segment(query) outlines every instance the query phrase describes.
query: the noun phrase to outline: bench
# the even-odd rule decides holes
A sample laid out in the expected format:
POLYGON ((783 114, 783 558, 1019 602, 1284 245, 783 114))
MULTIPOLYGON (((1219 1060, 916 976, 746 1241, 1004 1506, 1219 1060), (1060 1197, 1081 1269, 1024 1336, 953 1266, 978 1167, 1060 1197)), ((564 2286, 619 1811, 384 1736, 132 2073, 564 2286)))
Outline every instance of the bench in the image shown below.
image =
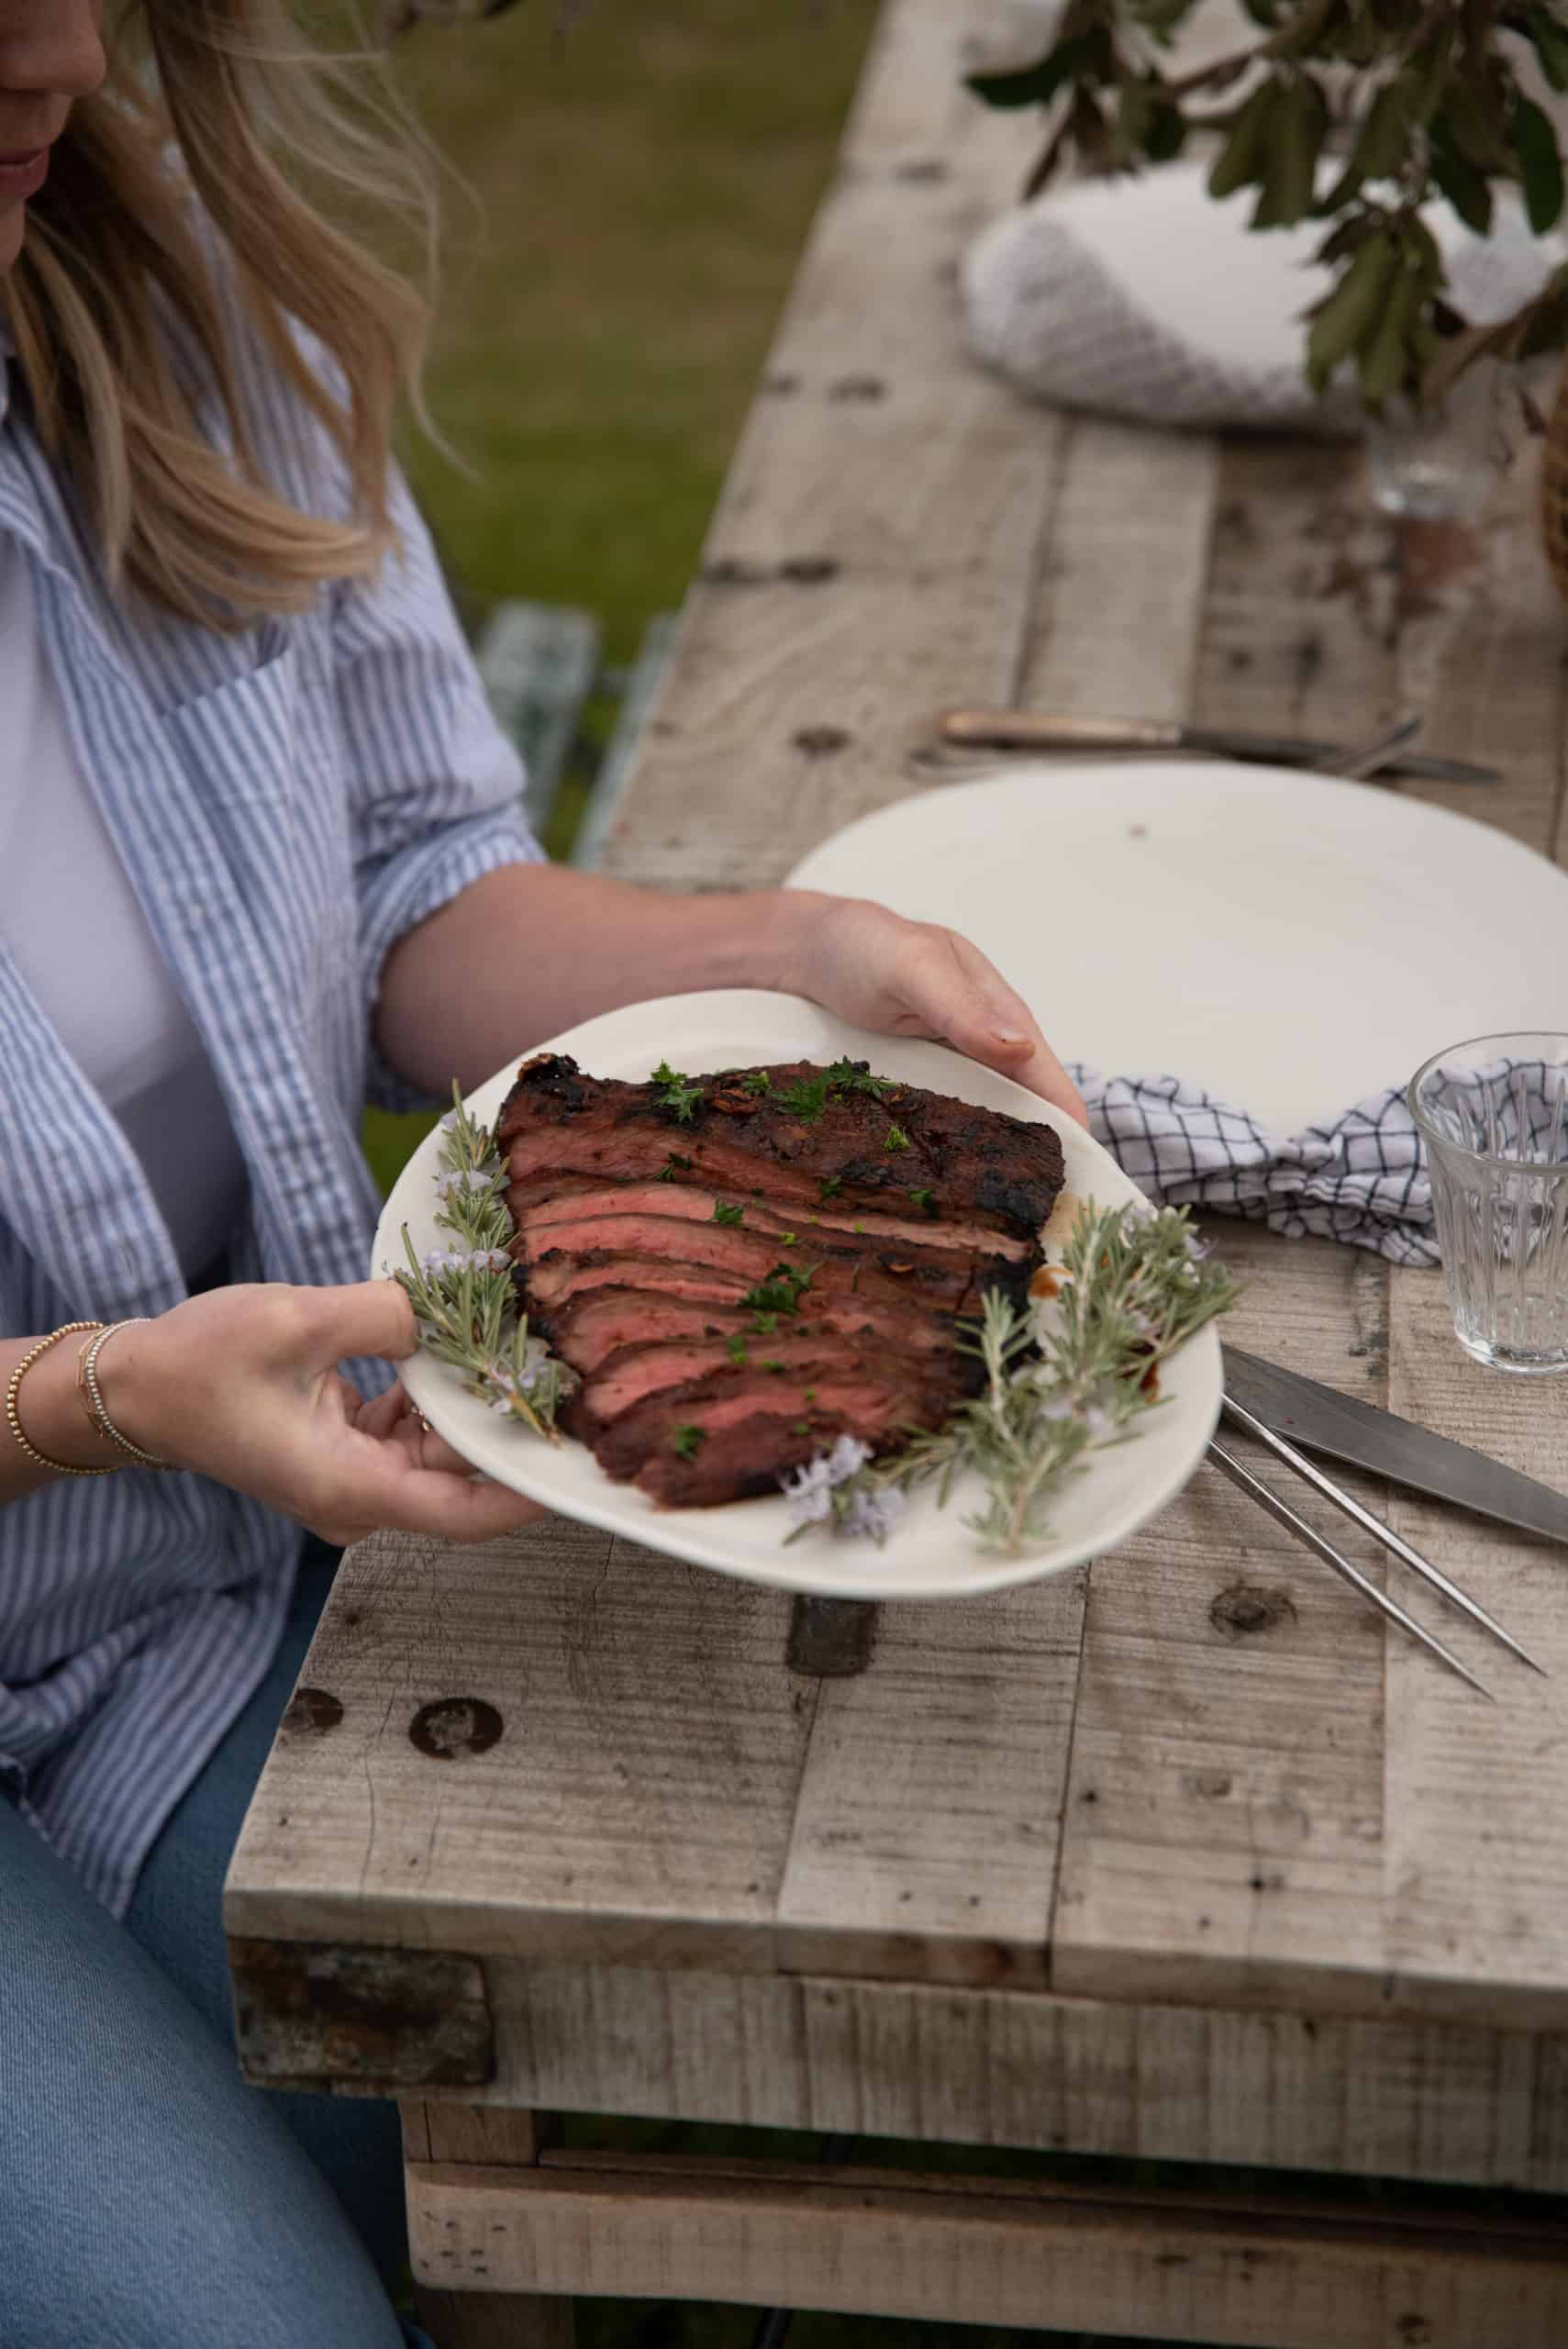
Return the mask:
POLYGON ((599 622, 584 610, 527 600, 508 600, 495 607, 475 640, 475 658, 494 713, 522 757, 528 773, 523 806, 534 832, 565 860, 584 869, 595 865, 624 787, 636 742, 662 676, 678 622, 677 613, 658 614, 650 621, 634 661, 624 669, 605 664, 599 622), (591 704, 614 707, 615 716, 602 750, 595 743, 587 722, 591 704), (586 782, 585 796, 571 785, 586 782))

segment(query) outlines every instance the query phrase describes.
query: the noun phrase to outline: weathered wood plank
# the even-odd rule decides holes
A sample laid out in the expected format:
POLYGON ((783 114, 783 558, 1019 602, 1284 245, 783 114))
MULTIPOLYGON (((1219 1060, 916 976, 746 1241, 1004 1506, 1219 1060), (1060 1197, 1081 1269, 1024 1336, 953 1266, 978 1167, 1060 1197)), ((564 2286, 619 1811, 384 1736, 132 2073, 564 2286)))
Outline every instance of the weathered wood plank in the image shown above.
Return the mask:
MULTIPOLYGON (((1568 1963, 1568 1561, 1555 1545, 1397 1494, 1390 1520, 1504 1623, 1553 1675, 1541 1679, 1467 1627, 1454 1644, 1499 1700, 1460 1704, 1392 1651, 1389 1656, 1386 1883, 1388 1965, 1400 2000, 1448 2015, 1511 2013, 1520 2024, 1556 2023, 1564 2012, 1568 1963)), ((1442 1284, 1436 1275, 1395 1277, 1390 1398, 1393 1408, 1556 1486, 1568 1489, 1561 1383, 1485 1371, 1458 1347, 1442 1284)))
POLYGON ((789 1599, 684 1566, 562 1520, 545 1520, 515 1537, 463 1552, 406 1538, 362 1545, 347 1557, 304 1673, 343 1708, 332 1728, 284 1730, 263 1775, 231 1873, 226 1913, 231 1933, 484 1952, 512 1950, 755 1966, 773 1964, 773 1917, 815 1689, 781 1671, 789 1599))
POLYGON ((514 2171, 419 2165, 409 2173, 411 2235, 417 2276, 461 2274, 549 2290, 841 2310, 914 2319, 1034 2326, 1270 2349, 1390 2349, 1418 2341, 1432 2349, 1538 2349, 1568 2329, 1568 2241, 1560 2226, 1537 2221, 1488 2229, 1411 2211, 1373 2221, 1353 2206, 1268 2213, 1210 2195, 1118 2200, 1018 2181, 774 2172, 760 2177, 720 2165, 514 2171))
MULTIPOLYGON (((521 2296, 491 2288, 484 2245, 463 2263, 462 2287, 450 2291, 420 2282, 415 2286, 418 2320, 439 2349, 573 2349, 575 2325, 570 2299, 521 2296)), ((511 2168, 532 2166, 539 2157, 542 2137, 532 2114, 525 2110, 405 2101, 400 2107, 406 2164, 440 2163, 460 2173, 462 2165, 484 2165, 484 2175, 493 2176, 500 2165, 511 2168)))
POLYGON ((823 1686, 801 1784, 778 1909, 783 1959, 795 1971, 1044 1985, 1046 1942, 1084 1605, 1081 1574, 964 1606, 884 1608, 871 1671, 823 1686))
POLYGON ((1018 697, 1027 706, 1093 715, 1134 715, 1184 720, 1191 709, 1220 473, 1218 444, 1207 435, 1176 435, 1102 419, 1072 418, 1059 444, 1057 480, 1037 603, 1026 643, 1018 697))
POLYGON ((484 2099, 542 2108, 1152 2159, 1269 2166, 1568 2192, 1568 2036, 1285 2012, 1233 2012, 1015 1991, 600 1966, 531 1965, 497 1958, 486 1966, 496 2032, 498 2069, 484 2099))
POLYGON ((1064 428, 981 372, 963 347, 955 272, 965 241, 1016 194, 1035 129, 980 107, 961 81, 976 43, 1008 32, 989 0, 903 0, 884 16, 834 187, 821 209, 711 530, 668 681, 602 856, 606 871, 682 887, 760 885, 784 876, 813 843, 854 816, 902 794, 901 753, 941 701, 1012 696, 1051 484, 1051 451, 1064 428))
MULTIPOLYGON (((1383 1639, 1378 1618, 1262 1511, 1207 1469, 1167 1512, 1093 1571, 1051 1956, 1052 1987, 1085 1996, 1282 2004, 1310 2012, 1377 2009, 1382 1973, 1381 1737, 1383 1639)), ((1210 1234, 1249 1287, 1233 1322, 1235 1341, 1382 1403, 1385 1267, 1367 1254, 1318 1242, 1287 1246, 1262 1230, 1216 1219, 1210 1234)))

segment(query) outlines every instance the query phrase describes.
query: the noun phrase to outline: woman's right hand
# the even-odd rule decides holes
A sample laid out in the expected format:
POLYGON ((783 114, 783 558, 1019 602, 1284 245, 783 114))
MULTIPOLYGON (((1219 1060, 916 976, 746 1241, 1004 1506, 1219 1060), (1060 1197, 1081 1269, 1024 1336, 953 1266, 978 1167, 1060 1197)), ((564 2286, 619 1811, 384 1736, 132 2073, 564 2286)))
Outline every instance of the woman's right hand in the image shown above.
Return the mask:
POLYGON ((370 1403, 338 1372, 339 1362, 356 1355, 404 1360, 417 1350, 415 1317, 402 1286, 388 1278, 330 1289, 261 1284, 218 1289, 190 1299, 154 1319, 121 1329, 102 1347, 95 1365, 105 1408, 123 1436, 160 1459, 210 1476, 273 1507, 339 1547, 384 1527, 477 1542, 542 1515, 539 1506, 474 1475, 462 1456, 425 1426, 400 1384, 370 1403))

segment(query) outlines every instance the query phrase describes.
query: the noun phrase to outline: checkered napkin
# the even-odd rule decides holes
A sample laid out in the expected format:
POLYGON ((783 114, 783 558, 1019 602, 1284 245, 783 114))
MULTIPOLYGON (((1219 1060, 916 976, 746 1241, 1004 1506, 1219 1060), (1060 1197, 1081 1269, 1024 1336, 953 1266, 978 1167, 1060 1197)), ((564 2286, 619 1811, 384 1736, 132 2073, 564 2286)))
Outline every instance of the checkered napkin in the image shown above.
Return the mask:
POLYGON ((1284 1138, 1199 1087, 1169 1076, 1110 1077, 1079 1066, 1073 1073, 1090 1111, 1092 1132, 1146 1194, 1161 1204, 1245 1216, 1287 1236, 1323 1236, 1373 1250, 1395 1264, 1431 1265, 1438 1262, 1426 1152, 1401 1087, 1374 1093, 1336 1119, 1284 1138))

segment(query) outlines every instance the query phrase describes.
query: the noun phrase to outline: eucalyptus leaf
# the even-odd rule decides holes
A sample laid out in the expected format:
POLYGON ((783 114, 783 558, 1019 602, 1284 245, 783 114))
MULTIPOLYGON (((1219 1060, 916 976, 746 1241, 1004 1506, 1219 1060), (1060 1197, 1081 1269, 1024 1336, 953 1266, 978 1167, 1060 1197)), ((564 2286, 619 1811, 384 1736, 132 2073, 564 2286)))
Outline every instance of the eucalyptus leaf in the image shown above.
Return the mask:
POLYGON ((1305 217, 1313 208, 1316 169, 1329 126, 1329 109, 1321 89, 1310 76, 1301 74, 1285 84, 1270 127, 1268 149, 1262 170, 1262 191, 1250 222, 1253 229, 1292 226, 1305 217))
POLYGON ((1210 195, 1219 200, 1261 178, 1268 159, 1270 132, 1274 116, 1284 95, 1284 83, 1273 76, 1261 83, 1244 99, 1231 119, 1229 133, 1210 173, 1208 184, 1210 195))
POLYGON ((1077 33, 1060 39, 1047 54, 1030 66, 997 72, 983 72, 966 76, 966 86, 985 104, 997 109, 1016 109, 1050 103, 1065 83, 1084 71, 1091 61, 1092 47, 1090 35, 1077 33))
POLYGON ((1454 145, 1438 134, 1440 127, 1435 125, 1428 165, 1434 184, 1461 220, 1478 235, 1489 235, 1493 217, 1493 197, 1490 181, 1454 145))
POLYGON ((1568 91, 1568 30, 1540 0, 1524 11, 1523 28, 1534 50, 1543 73, 1552 89, 1559 92, 1568 91))
POLYGON ((1530 228, 1539 235, 1553 227, 1562 213, 1564 197, 1563 171, 1553 128, 1541 108, 1521 95, 1516 102, 1512 128, 1512 142, 1518 160, 1521 183, 1530 228))
POLYGON ((1395 276, 1378 320, 1358 349, 1360 389, 1366 405, 1377 409, 1404 387, 1411 372, 1410 335, 1419 313, 1422 288, 1418 272, 1403 265, 1395 276))
POLYGON ((1378 320, 1400 262, 1401 248, 1394 233, 1387 228, 1375 231, 1362 241, 1341 278, 1314 316, 1308 336, 1307 374, 1314 392, 1322 393, 1335 369, 1364 342, 1378 320))

